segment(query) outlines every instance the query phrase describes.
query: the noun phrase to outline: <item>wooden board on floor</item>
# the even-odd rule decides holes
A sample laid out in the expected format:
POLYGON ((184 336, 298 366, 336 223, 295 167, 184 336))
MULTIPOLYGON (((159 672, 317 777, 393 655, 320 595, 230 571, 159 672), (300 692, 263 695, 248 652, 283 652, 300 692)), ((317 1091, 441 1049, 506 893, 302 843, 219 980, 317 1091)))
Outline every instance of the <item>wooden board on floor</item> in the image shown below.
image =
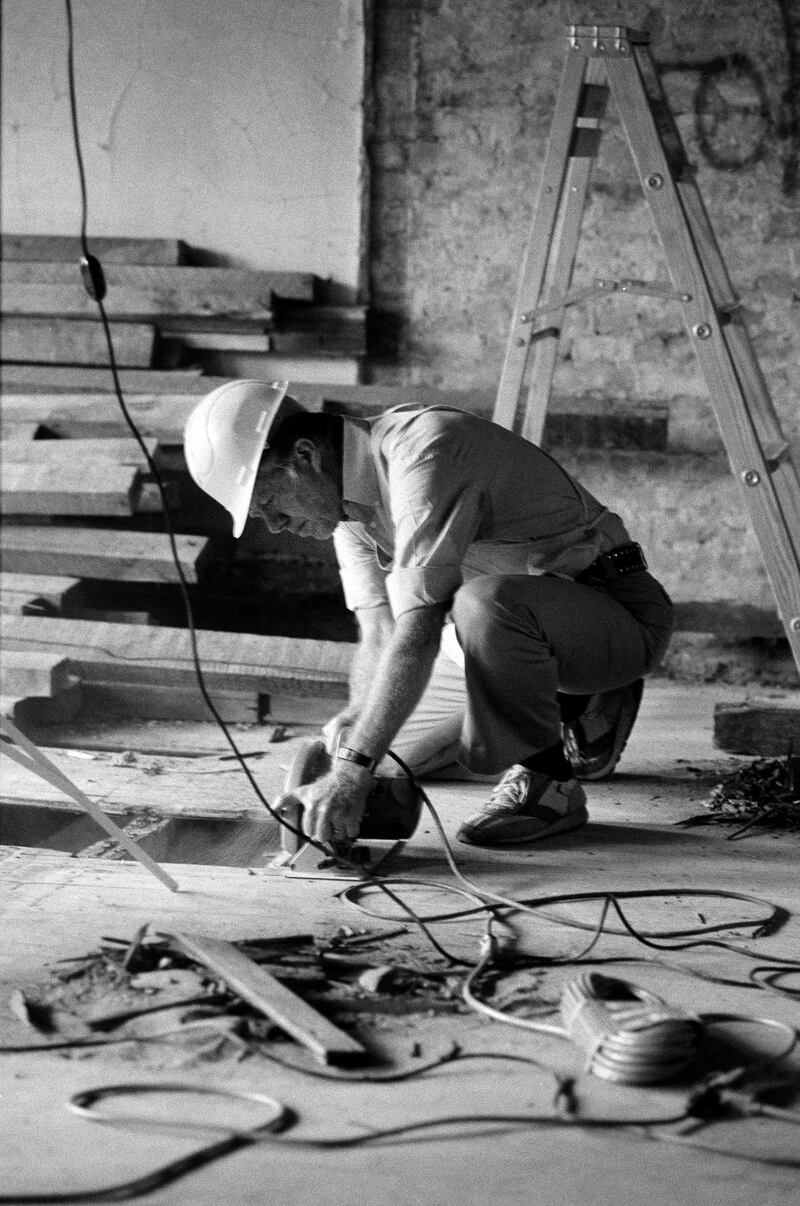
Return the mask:
POLYGON ((361 1044, 335 1026, 263 968, 256 964, 230 943, 196 933, 178 932, 172 936, 173 943, 184 953, 219 976, 244 1000, 311 1051, 320 1062, 337 1064, 365 1058, 366 1052, 361 1044))
MULTIPOLYGON (((107 393, 54 393, 48 392, 32 394, 7 394, 2 400, 1 410, 7 421, 18 423, 27 420, 64 439, 130 438, 130 432, 115 395, 107 393)), ((125 398, 129 413, 143 437, 168 444, 181 444, 187 417, 201 399, 197 393, 166 394, 146 392, 125 398)))
MULTIPOLYGON (((175 266, 187 262, 189 248, 180 239, 92 236, 89 251, 104 263, 141 264, 175 266)), ((10 261, 42 261, 47 262, 70 261, 78 263, 83 255, 83 246, 79 237, 71 235, 4 234, 0 240, 0 259, 10 261)))
POLYGON ((99 517, 130 516, 136 512, 136 498, 139 469, 101 462, 76 460, 71 463, 40 462, 28 464, 17 462, 4 463, 0 488, 0 510, 3 515, 38 515, 99 517))
POLYGON ((54 610, 61 610, 75 598, 79 592, 80 579, 74 577, 13 573, 2 571, 0 575, 0 601, 11 596, 34 604, 39 602, 54 610))
MULTIPOLYGON (((63 366, 27 364, 3 364, 0 376, 3 394, 73 393, 77 391, 106 393, 114 388, 110 369, 79 366, 63 366)), ((202 395, 212 387, 201 380, 201 369, 187 367, 179 372, 144 369, 121 369, 119 373, 120 384, 124 394, 169 394, 195 392, 202 395)))
MULTIPOLYGON (((1 322, 3 361, 75 365, 107 365, 109 355, 105 332, 101 324, 87 320, 77 319, 42 318, 4 315, 1 322)), ((117 322, 110 325, 112 343, 117 364, 121 367, 150 367, 155 341, 155 327, 146 324, 117 322)))
MULTIPOLYGON (((0 439, 0 463, 48 464, 56 472, 78 462, 90 465, 111 464, 145 469, 148 465, 145 456, 137 440, 131 436, 122 436, 109 438, 57 439, 40 439, 26 442, 0 439)), ((152 458, 159 442, 150 436, 143 441, 152 458)))
POLYGON ((5 649, 0 658, 0 693, 6 696, 26 697, 30 696, 51 697, 68 686, 70 678, 70 664, 60 652, 31 649, 27 650, 15 650, 5 649))
MULTIPOLYGON (((197 685, 188 685, 92 681, 84 681, 82 685, 82 716, 88 719, 135 718, 154 720, 203 721, 213 717, 197 685)), ((247 692, 214 690, 211 698, 218 713, 227 724, 257 724, 260 719, 260 694, 255 685, 247 692)))
MULTIPOLYGON (((142 628, 138 626, 42 617, 0 616, 0 634, 5 649, 56 648, 74 663, 76 673, 87 681, 193 685, 197 684, 189 632, 184 629, 161 627, 142 628)), ((319 641, 205 630, 197 630, 198 651, 208 688, 247 692, 254 689, 266 693, 279 689, 292 696, 309 696, 331 700, 346 699, 353 646, 345 642, 319 641)))
MULTIPOLYGON (((273 322, 274 297, 311 301, 314 295, 314 276, 306 273, 257 271, 228 268, 172 267, 111 264, 104 270, 108 291, 104 302, 109 319, 132 321, 160 319, 175 315, 205 317, 212 314, 257 319, 266 324, 273 322)), ((97 303, 85 292, 77 265, 58 262, 6 262, 2 266, 3 313, 99 319, 97 303)))
MULTIPOLYGON (((4 567, 9 573, 54 574, 109 580, 149 582, 176 582, 178 577, 166 534, 80 527, 36 526, 15 526, 5 522, 0 531, 0 550, 4 567)), ((176 541, 182 567, 188 583, 196 583, 198 566, 207 545, 206 537, 178 535, 176 541)))
POLYGON ((714 744, 716 748, 732 753, 778 758, 784 758, 790 753, 800 757, 800 694, 793 697, 752 699, 737 703, 718 703, 714 710, 714 744))
MULTIPOLYGON (((53 749, 45 744, 39 748, 81 791, 114 816, 136 816, 147 815, 204 820, 251 821, 264 824, 275 839, 272 849, 279 850, 278 823, 273 820, 248 782, 238 762, 214 757, 188 759, 179 757, 142 755, 134 750, 114 753, 53 749)), ((32 773, 29 768, 3 757, 0 796, 3 803, 34 808, 55 808, 81 813, 81 805, 64 794, 57 786, 32 773)), ((280 754, 266 753, 263 758, 247 760, 251 771, 270 804, 280 796, 286 773, 283 763, 289 753, 284 749, 280 754)))

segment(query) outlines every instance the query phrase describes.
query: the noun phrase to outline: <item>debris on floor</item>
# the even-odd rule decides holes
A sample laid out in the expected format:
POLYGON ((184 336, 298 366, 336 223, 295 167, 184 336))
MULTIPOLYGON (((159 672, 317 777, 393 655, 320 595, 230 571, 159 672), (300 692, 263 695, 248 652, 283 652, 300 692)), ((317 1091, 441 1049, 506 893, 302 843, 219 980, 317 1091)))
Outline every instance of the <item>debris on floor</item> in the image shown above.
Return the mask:
MULTIPOLYGON (((123 1057, 176 1068, 207 1059, 242 1058, 259 1053, 269 1055, 268 1043, 284 1049, 290 1036, 232 988, 225 978, 186 953, 179 938, 143 926, 131 940, 104 936, 97 950, 49 965, 47 978, 39 985, 16 990, 8 1004, 13 1014, 48 1045, 83 1057, 102 1047, 115 1046, 123 1057)), ((299 997, 325 1016, 358 1024, 359 1015, 433 1013, 463 1011, 460 974, 443 967, 425 966, 388 943, 406 930, 386 933, 338 933, 326 940, 307 934, 254 938, 227 945, 299 997)))
POLYGON ((789 755, 781 759, 759 759, 728 774, 711 791, 703 806, 710 814, 688 818, 683 824, 687 826, 717 823, 735 823, 741 826, 733 837, 756 825, 762 825, 774 830, 800 831, 800 756, 789 755))

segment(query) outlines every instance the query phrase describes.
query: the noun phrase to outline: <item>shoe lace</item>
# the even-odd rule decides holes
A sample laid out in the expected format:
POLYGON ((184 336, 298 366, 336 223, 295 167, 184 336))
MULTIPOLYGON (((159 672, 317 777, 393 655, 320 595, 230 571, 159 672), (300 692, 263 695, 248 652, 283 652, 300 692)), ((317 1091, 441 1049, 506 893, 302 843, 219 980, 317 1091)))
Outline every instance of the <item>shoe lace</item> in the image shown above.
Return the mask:
POLYGON ((487 811, 498 812, 516 808, 523 803, 529 788, 531 779, 531 772, 522 766, 512 766, 493 789, 486 807, 487 811))

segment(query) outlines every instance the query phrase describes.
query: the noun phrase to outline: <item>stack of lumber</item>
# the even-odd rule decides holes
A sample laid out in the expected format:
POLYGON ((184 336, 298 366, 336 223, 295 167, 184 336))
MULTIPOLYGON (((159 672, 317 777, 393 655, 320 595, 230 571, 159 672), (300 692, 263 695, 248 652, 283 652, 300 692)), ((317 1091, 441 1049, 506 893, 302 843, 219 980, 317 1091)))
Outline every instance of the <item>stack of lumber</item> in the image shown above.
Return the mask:
MULTIPOLYGON (((128 390, 135 382, 153 389, 152 372, 182 368, 197 376, 202 371, 232 376, 288 376, 353 383, 359 380, 361 359, 365 351, 366 317, 364 307, 326 304, 324 283, 310 273, 199 266, 194 260, 204 258, 179 240, 92 238, 89 248, 103 264, 108 290, 105 300, 117 361, 124 374, 123 385, 128 390)), ((108 388, 107 347, 96 304, 83 288, 79 266, 80 241, 70 236, 4 235, 2 239, 2 310, 4 378, 7 387, 65 389, 108 388)))

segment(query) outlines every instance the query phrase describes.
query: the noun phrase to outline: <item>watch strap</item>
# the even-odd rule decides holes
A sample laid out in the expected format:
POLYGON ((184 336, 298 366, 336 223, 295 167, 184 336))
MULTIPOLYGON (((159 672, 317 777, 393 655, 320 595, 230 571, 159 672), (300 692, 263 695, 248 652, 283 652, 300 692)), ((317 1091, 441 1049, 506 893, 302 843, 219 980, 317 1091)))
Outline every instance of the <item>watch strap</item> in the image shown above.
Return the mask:
POLYGON ((366 769, 372 774, 377 766, 377 760, 370 757, 358 751, 346 746, 339 745, 336 750, 335 757, 342 760, 349 761, 366 769))

